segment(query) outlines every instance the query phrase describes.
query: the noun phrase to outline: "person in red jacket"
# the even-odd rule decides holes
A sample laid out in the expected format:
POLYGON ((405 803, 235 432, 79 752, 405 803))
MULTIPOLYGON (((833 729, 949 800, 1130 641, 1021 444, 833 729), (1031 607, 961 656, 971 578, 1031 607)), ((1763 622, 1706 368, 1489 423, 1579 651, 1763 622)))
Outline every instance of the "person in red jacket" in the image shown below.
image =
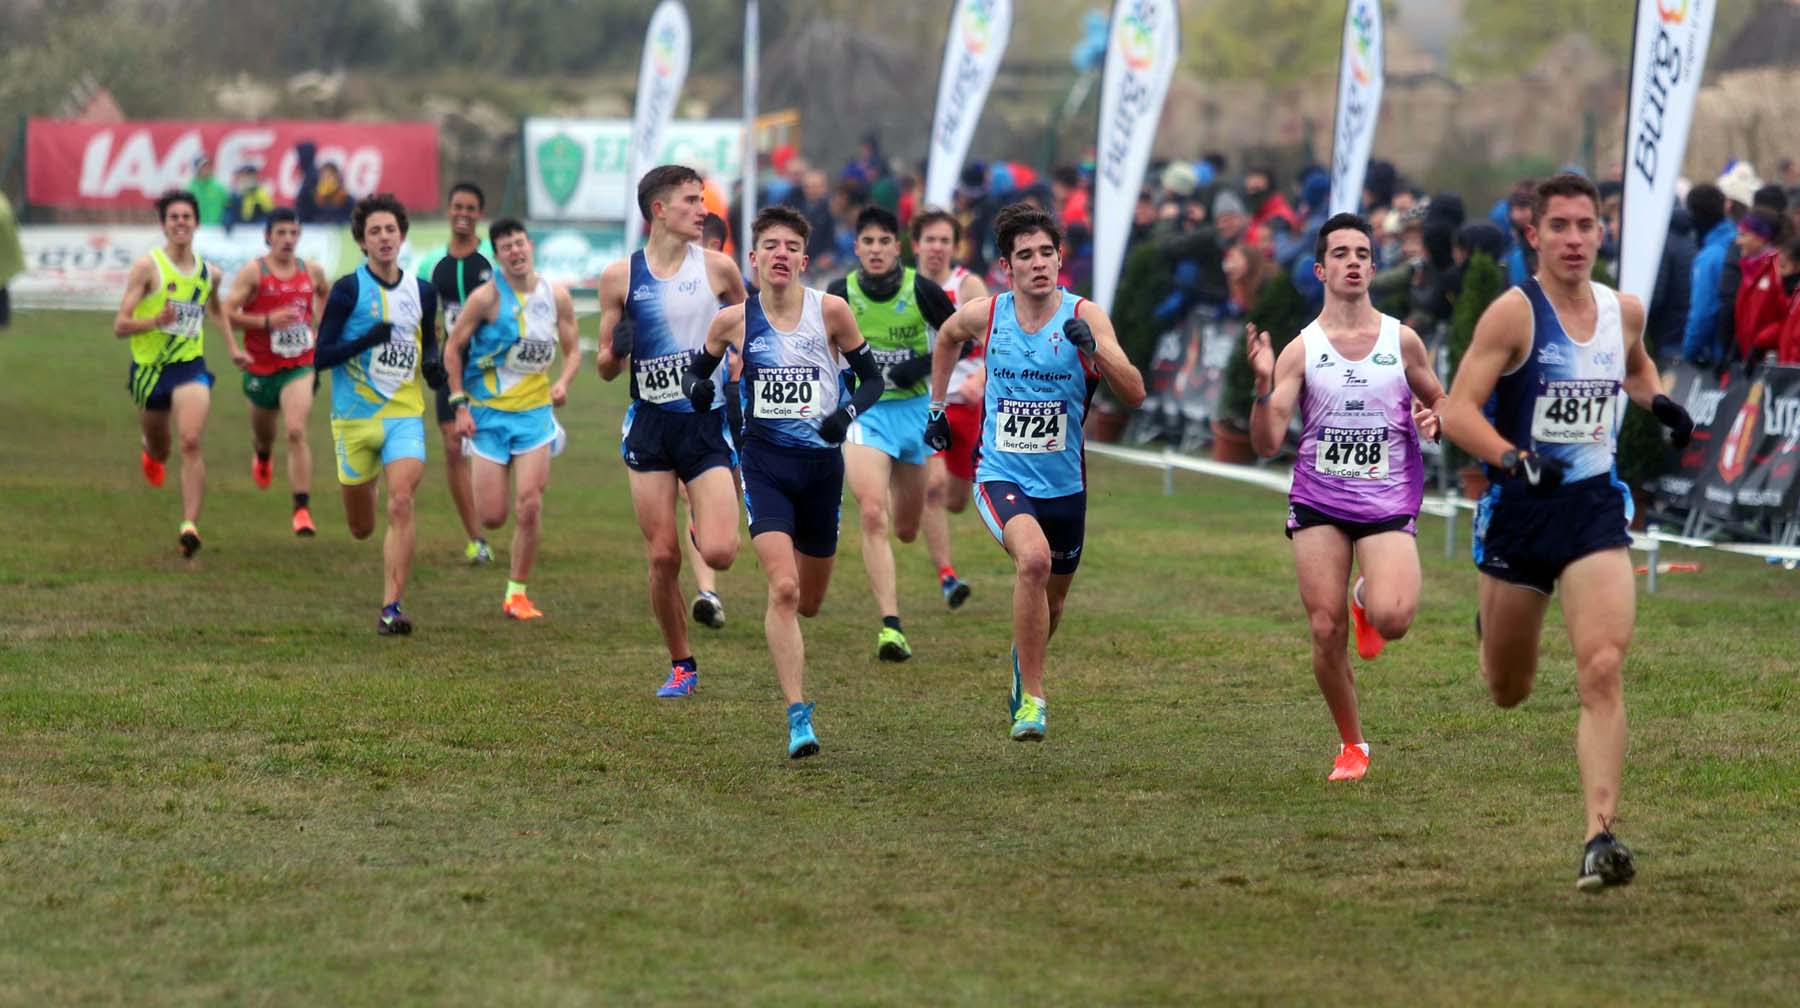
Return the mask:
POLYGON ((1734 307, 1735 335, 1741 360, 1753 365, 1766 353, 1776 350, 1780 328, 1785 320, 1788 302, 1776 261, 1782 221, 1779 215, 1769 209, 1757 208, 1740 220, 1737 243, 1740 251, 1740 281, 1734 307))
POLYGON ((1800 365, 1800 238, 1790 238, 1782 247, 1780 256, 1784 287, 1787 293, 1787 314, 1781 326, 1777 342, 1778 362, 1784 365, 1800 365))

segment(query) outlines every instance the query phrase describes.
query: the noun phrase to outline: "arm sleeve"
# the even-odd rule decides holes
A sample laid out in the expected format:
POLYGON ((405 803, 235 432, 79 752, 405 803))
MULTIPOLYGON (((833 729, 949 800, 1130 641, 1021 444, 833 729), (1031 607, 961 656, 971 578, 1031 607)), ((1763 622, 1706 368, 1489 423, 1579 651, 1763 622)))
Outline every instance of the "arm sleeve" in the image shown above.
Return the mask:
POLYGON ((857 379, 855 391, 850 405, 856 415, 860 415, 879 401, 885 389, 880 370, 866 342, 845 355, 857 379))
POLYGON ((916 301, 927 322, 934 330, 941 327, 955 312, 955 307, 941 287, 921 274, 915 274, 915 293, 916 301))
POLYGON ((829 282, 826 293, 848 300, 847 280, 843 277, 839 277, 829 282))
POLYGON ((356 282, 353 274, 339 279, 333 286, 321 318, 314 358, 315 371, 324 371, 336 367, 374 344, 368 337, 355 342, 344 342, 343 327, 354 308, 356 297, 356 282))
POLYGON ((422 279, 417 281, 420 292, 421 314, 420 336, 423 353, 422 359, 431 360, 439 359, 441 349, 438 345, 436 333, 436 324, 438 308, 438 297, 434 286, 428 281, 422 279))

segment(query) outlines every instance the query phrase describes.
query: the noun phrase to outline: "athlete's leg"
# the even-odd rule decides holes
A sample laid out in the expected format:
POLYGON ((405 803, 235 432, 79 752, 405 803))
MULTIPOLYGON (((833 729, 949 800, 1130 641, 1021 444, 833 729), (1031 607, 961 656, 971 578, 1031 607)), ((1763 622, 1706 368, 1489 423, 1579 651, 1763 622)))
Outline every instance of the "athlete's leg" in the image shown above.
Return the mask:
MULTIPOLYGON (((1003 530, 1003 544, 1015 565, 1016 577, 1013 598, 1013 627, 1021 687, 1025 694, 1044 699, 1043 679, 1045 654, 1049 637, 1054 627, 1049 589, 1053 579, 1072 579, 1072 575, 1056 576, 1051 575, 1051 550, 1043 529, 1032 514, 1018 514, 1008 520, 1003 530)), ((1061 593, 1066 596, 1068 581, 1064 580, 1061 593)), ((1060 603, 1055 611, 1060 616, 1060 603)))
POLYGON ((166 462, 171 452, 171 427, 170 410, 159 410, 139 409, 139 416, 142 447, 151 459, 159 463, 166 462))
POLYGON ((942 458, 934 454, 926 462, 926 486, 924 506, 921 521, 929 555, 934 568, 940 572, 953 567, 948 512, 948 485, 951 479, 942 458))
POLYGON ((550 468, 550 447, 546 445, 522 455, 514 455, 512 464, 515 498, 515 525, 510 558, 511 579, 521 584, 527 582, 533 566, 541 535, 541 507, 550 468))
POLYGON ((645 543, 651 606, 673 662, 692 657, 687 636, 685 614, 679 583, 681 556, 675 524, 676 475, 671 471, 628 471, 633 506, 645 543))
POLYGON ((1344 744, 1353 746, 1363 742, 1352 670, 1347 653, 1348 607, 1345 595, 1353 554, 1351 539, 1340 529, 1325 524, 1296 530, 1293 536, 1293 549, 1301 599, 1308 616, 1312 648, 1312 665, 1316 680, 1344 744))
POLYGON ((679 538, 689 566, 693 569, 698 591, 705 593, 716 593, 716 574, 701 555, 696 536, 688 534, 690 529, 696 529, 693 512, 686 485, 678 483, 680 501, 687 520, 678 526, 679 538))
POLYGON ((348 528, 353 538, 359 540, 367 539, 374 530, 377 498, 377 481, 371 480, 362 484, 342 486, 342 496, 348 528))
POLYGON ((1417 612, 1421 586, 1421 572, 1414 536, 1397 531, 1366 536, 1354 543, 1356 563, 1363 576, 1362 603, 1369 621, 1384 640, 1391 641, 1404 637, 1417 612))
POLYGON ((835 556, 815 557, 796 551, 795 559, 799 580, 798 614, 808 618, 816 617, 820 611, 828 588, 835 561, 835 556))
POLYGON ((1496 704, 1508 708, 1518 705, 1530 695, 1537 667, 1540 635, 1550 599, 1547 594, 1482 573, 1478 578, 1478 609, 1482 635, 1480 661, 1483 677, 1496 704))
POLYGON ((911 543, 918 537, 927 494, 927 469, 924 464, 897 462, 892 463, 890 478, 891 502, 894 534, 904 543, 911 543))
POLYGON ((1060 574, 1052 573, 1048 579, 1046 587, 1046 598, 1049 620, 1046 642, 1053 637, 1059 626, 1063 614, 1067 596, 1072 585, 1075 574, 1060 574))
POLYGON ((504 525, 508 516, 508 474, 511 467, 476 454, 469 454, 468 459, 474 504, 480 525, 487 530, 497 529, 504 525))
MULTIPOLYGON (((691 516, 699 543, 699 550, 703 565, 714 571, 728 570, 734 562, 740 546, 740 524, 734 480, 729 466, 718 465, 704 471, 686 484, 691 516)), ((673 520, 673 506, 668 510, 673 520)))
POLYGON ((482 538, 474 497, 471 472, 467 455, 463 452, 462 437, 456 433, 454 421, 439 423, 445 453, 446 473, 449 490, 467 538, 472 542, 482 538))
POLYGON ((284 386, 280 395, 281 412, 288 454, 287 468, 291 491, 297 494, 309 494, 312 465, 307 425, 314 398, 313 382, 303 375, 290 381, 284 386))
POLYGON ((1577 665, 1577 688, 1581 705, 1577 737, 1577 751, 1586 809, 1586 839, 1609 830, 1618 799, 1628 732, 1622 692, 1622 668, 1633 632, 1635 617, 1635 586, 1628 551, 1620 548, 1587 555, 1568 566, 1562 573, 1563 611, 1577 665))
POLYGON ((266 409, 252 404, 250 411, 250 420, 253 450, 258 458, 264 458, 272 454, 273 444, 278 422, 281 416, 280 411, 266 409))
POLYGON ((413 559, 416 536, 414 517, 415 494, 424 472, 424 460, 413 458, 397 458, 384 466, 387 488, 387 513, 388 523, 383 546, 384 574, 384 607, 399 601, 405 589, 413 559))
POLYGON ((181 487, 183 502, 183 519, 196 522, 201 511, 205 477, 205 469, 202 448, 204 432, 210 406, 210 386, 203 381, 183 383, 173 391, 171 412, 182 460, 181 487))
POLYGON ((894 467, 889 456, 874 447, 846 443, 843 447, 847 483, 859 506, 863 559, 876 605, 882 617, 898 616, 897 594, 894 556, 888 536, 890 524, 889 497, 890 475, 894 467))
POLYGON ((798 620, 801 597, 800 579, 791 535, 781 531, 771 531, 755 536, 753 546, 767 578, 768 600, 765 616, 765 633, 780 686, 787 703, 792 704, 803 702, 804 643, 798 620))

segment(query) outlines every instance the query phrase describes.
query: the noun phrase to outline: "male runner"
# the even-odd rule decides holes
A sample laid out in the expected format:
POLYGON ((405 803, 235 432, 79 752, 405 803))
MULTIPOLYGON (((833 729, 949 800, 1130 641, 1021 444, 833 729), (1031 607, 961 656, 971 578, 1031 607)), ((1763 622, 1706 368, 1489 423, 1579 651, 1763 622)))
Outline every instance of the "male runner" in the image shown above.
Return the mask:
POLYGON ((1478 506, 1472 550, 1479 574, 1478 615, 1482 672, 1497 705, 1511 708, 1528 697, 1535 677, 1543 619, 1558 581, 1564 590, 1563 612, 1574 653, 1580 710, 1576 746, 1586 811, 1584 848, 1576 885, 1585 892, 1628 883, 1634 875, 1633 856, 1612 834, 1627 738, 1621 672, 1635 622, 1635 590, 1628 548, 1629 494, 1615 473, 1622 391, 1671 429, 1678 448, 1690 438, 1693 424, 1685 410, 1662 394, 1659 375, 1641 340, 1646 312, 1639 301, 1588 279, 1601 239, 1598 192, 1589 179, 1562 173, 1538 185, 1526 237, 1538 254, 1538 273, 1491 304, 1480 320, 1441 414, 1444 430, 1459 446, 1486 463, 1493 484, 1478 506))
MULTIPOLYGON (((951 426, 952 442, 949 450, 932 454, 927 463, 927 484, 922 524, 928 552, 938 572, 940 590, 949 608, 958 609, 970 595, 970 586, 958 577, 952 564, 948 513, 962 513, 968 505, 975 466, 974 453, 979 434, 981 396, 986 377, 981 355, 985 345, 977 339, 964 343, 964 356, 953 371, 945 411, 951 426)), ((950 212, 933 207, 920 211, 911 221, 910 230, 920 275, 939 285, 954 306, 987 296, 989 290, 979 277, 953 262, 951 256, 961 239, 961 223, 950 212)))
POLYGON ((205 476, 202 443, 213 379, 204 362, 203 320, 208 314, 224 334, 234 363, 244 360, 218 296, 219 269, 196 256, 192 244, 198 221, 197 199, 187 191, 170 191, 155 201, 166 244, 133 261, 114 325, 115 337, 131 339, 132 358, 128 386, 138 410, 141 436, 141 470, 152 487, 161 487, 171 446, 171 422, 180 439, 182 514, 178 540, 183 557, 192 557, 202 546, 196 523, 201 510, 205 476))
POLYGON ((1001 210, 995 221, 997 249, 1012 278, 1012 291, 967 302, 939 330, 933 359, 930 412, 925 438, 934 450, 944 451, 951 439, 944 399, 964 341, 984 340, 989 381, 984 391, 976 510, 1014 561, 1012 739, 1042 741, 1046 730, 1044 664, 1048 641, 1058 625, 1083 548, 1086 504, 1082 425, 1090 398, 1102 377, 1126 408, 1135 409, 1145 397, 1144 381, 1120 348, 1109 318, 1097 306, 1058 287, 1062 236, 1053 218, 1028 204, 1014 204, 1001 210))
MULTIPOLYGON (((420 274, 429 277, 443 310, 445 333, 452 331, 462 307, 475 290, 492 278, 492 240, 481 238, 478 229, 484 213, 485 196, 475 183, 465 181, 454 184, 449 192, 447 209, 451 230, 448 243, 420 274)), ((489 564, 494 558, 479 522, 472 486, 471 466, 463 449, 463 437, 457 433, 457 410, 448 402, 449 382, 436 390, 436 416, 445 452, 447 483, 466 537, 464 559, 471 565, 489 564)))
POLYGON ((1423 472, 1416 424, 1435 437, 1436 419, 1422 404, 1435 405, 1444 395, 1422 341, 1413 330, 1374 309, 1367 289, 1374 272, 1372 229, 1359 215, 1344 213, 1327 220, 1316 239, 1314 272, 1326 289, 1325 309, 1275 359, 1268 333, 1247 326, 1248 350, 1257 392, 1250 419, 1252 444, 1260 455, 1271 456, 1282 446, 1295 405, 1300 407, 1303 429, 1287 517, 1301 596, 1311 627, 1313 672, 1342 739, 1328 781, 1361 779, 1370 765, 1368 744, 1361 733, 1353 674, 1346 652, 1345 590, 1353 560, 1362 573, 1351 589, 1349 609, 1360 657, 1374 659, 1387 641, 1404 636, 1418 608, 1421 575, 1414 537, 1423 491, 1423 472))
POLYGON ((272 449, 278 419, 282 423, 288 448, 288 477, 292 494, 292 531, 296 536, 311 537, 317 531, 309 510, 312 463, 307 425, 314 398, 313 356, 316 339, 313 322, 320 317, 328 285, 321 266, 298 259, 295 253, 302 229, 294 209, 274 209, 264 227, 269 254, 245 264, 234 276, 224 301, 232 325, 243 328, 248 362, 244 368, 243 391, 251 405, 252 477, 258 488, 267 489, 273 480, 272 449))
POLYGON ((436 291, 427 280, 405 276, 397 260, 410 223, 403 205, 389 193, 360 199, 352 212, 352 235, 367 257, 364 265, 334 283, 321 321, 314 367, 332 374, 332 427, 347 524, 354 539, 366 539, 375 528, 376 478, 386 473, 388 529, 383 544, 384 597, 377 628, 380 634, 409 635, 414 626, 400 606, 415 546, 414 496, 424 470, 426 455, 421 378, 434 390, 446 380, 441 362, 436 291))
POLYGON ((882 622, 877 638, 877 656, 884 661, 903 662, 913 655, 900 622, 894 553, 888 538, 890 527, 902 542, 910 543, 917 537, 924 507, 928 453, 921 439, 925 424, 927 380, 932 364, 930 330, 942 325, 956 310, 940 286, 900 263, 899 224, 893 213, 879 206, 868 206, 857 216, 855 248, 860 268, 831 284, 827 292, 847 300, 883 374, 886 387, 881 402, 856 418, 844 448, 847 482, 859 505, 864 563, 882 622))
POLYGON ((470 294, 446 343, 445 364, 458 433, 469 440, 476 506, 484 527, 496 530, 506 522, 508 471, 513 475, 517 517, 501 611, 512 620, 529 620, 543 616, 528 597, 526 583, 534 562, 540 534, 542 500, 552 456, 562 449, 563 432, 552 411, 565 403, 568 388, 580 366, 580 353, 572 298, 566 289, 536 274, 533 246, 522 222, 507 217, 494 223, 489 233, 502 273, 470 294), (546 375, 560 346, 563 364, 554 384, 546 375))
POLYGON ((729 348, 736 348, 745 363, 740 389, 747 419, 741 468, 752 542, 769 585, 765 632, 787 708, 789 758, 804 758, 820 751, 803 688, 805 651, 797 616, 818 614, 829 582, 837 541, 844 469, 840 446, 852 421, 881 397, 881 374, 844 300, 800 285, 811 226, 793 209, 774 205, 761 211, 753 225, 751 259, 760 291, 742 306, 726 307, 712 321, 705 346, 683 377, 683 389, 698 410, 707 410, 716 399, 711 377, 729 348), (846 396, 841 372, 853 367, 859 380, 854 400, 846 396))
POLYGON ((680 390, 682 376, 695 354, 705 347, 707 330, 721 306, 741 304, 746 297, 742 276, 732 258, 697 246, 705 214, 699 174, 687 166, 662 165, 645 174, 638 187, 638 207, 651 229, 646 245, 628 259, 608 265, 601 276, 597 371, 608 382, 629 366, 632 400, 623 423, 621 453, 626 464, 635 513, 646 544, 651 605, 671 657, 671 673, 657 694, 666 697, 690 696, 697 685, 697 663, 689 646, 679 579, 681 556, 674 510, 678 484, 686 484, 702 559, 713 570, 729 569, 740 546, 732 474, 736 448, 720 409, 698 412, 680 390), (615 344, 615 329, 622 316, 632 320, 632 344, 615 344))

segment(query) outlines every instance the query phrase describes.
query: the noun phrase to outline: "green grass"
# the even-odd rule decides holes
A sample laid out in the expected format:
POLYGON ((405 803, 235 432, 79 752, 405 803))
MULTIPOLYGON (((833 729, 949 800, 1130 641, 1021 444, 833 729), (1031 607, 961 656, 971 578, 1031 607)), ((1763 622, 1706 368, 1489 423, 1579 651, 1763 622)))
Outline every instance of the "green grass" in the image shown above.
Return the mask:
POLYGON ((1095 460, 1088 550, 1050 666, 1051 740, 1020 746, 1005 740, 1008 565, 972 515, 955 520, 959 564, 977 592, 963 612, 944 613, 922 547, 902 547, 903 607, 917 658, 897 668, 873 660, 875 620, 852 528, 824 615, 806 625, 822 755, 790 766, 779 697, 760 631, 762 583, 748 546, 723 581, 730 626, 696 635, 703 690, 686 703, 651 696, 665 672, 615 441, 624 390, 584 374, 563 417, 573 443, 554 468, 534 597, 549 619, 512 626, 498 612, 504 570, 465 568, 436 450, 421 496, 419 564, 406 600, 420 627, 409 641, 376 638, 380 548, 348 539, 332 482, 324 407, 315 412, 317 541, 288 535, 283 476, 268 493, 248 481, 246 405, 219 353, 203 553, 191 564, 176 556, 177 494, 143 486, 124 378, 127 355, 100 316, 32 314, 0 338, 8 430, 0 450, 0 867, 0 1003, 502 1004, 1337 1003, 1689 1004, 1791 1001, 1800 979, 1795 623, 1800 577, 1718 554, 1644 598, 1626 687, 1633 735, 1620 830, 1639 855, 1639 883, 1595 899, 1572 888, 1582 822, 1572 745, 1576 710, 1568 645, 1554 616, 1536 696, 1514 712, 1492 707, 1474 669, 1472 569, 1441 557, 1441 522, 1424 521, 1425 599, 1412 635, 1362 672, 1360 688, 1376 766, 1360 785, 1325 785, 1335 737, 1316 691, 1276 495, 1193 477, 1163 498, 1158 474, 1095 460))

